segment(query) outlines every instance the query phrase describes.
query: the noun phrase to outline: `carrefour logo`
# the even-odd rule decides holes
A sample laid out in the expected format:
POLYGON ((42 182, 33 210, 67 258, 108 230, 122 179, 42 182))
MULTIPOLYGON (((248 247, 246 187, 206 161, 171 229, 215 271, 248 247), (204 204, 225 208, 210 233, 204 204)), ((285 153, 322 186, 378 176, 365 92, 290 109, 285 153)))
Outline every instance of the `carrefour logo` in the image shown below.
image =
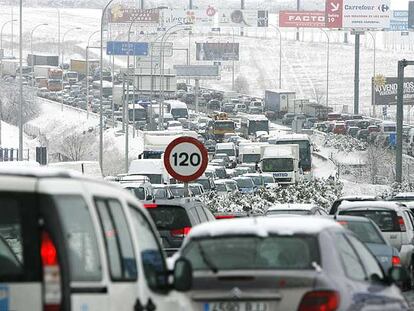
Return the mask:
POLYGON ((382 12, 386 12, 390 9, 388 5, 384 4, 380 5, 379 4, 378 9, 382 12))
MULTIPOLYGON (((345 5, 344 8, 346 10, 350 10, 359 11, 357 10, 364 11, 372 11, 376 9, 376 7, 372 5, 373 6, 367 5, 345 5)), ((378 10, 382 12, 388 12, 390 8, 387 4, 382 4, 377 7, 378 10)))

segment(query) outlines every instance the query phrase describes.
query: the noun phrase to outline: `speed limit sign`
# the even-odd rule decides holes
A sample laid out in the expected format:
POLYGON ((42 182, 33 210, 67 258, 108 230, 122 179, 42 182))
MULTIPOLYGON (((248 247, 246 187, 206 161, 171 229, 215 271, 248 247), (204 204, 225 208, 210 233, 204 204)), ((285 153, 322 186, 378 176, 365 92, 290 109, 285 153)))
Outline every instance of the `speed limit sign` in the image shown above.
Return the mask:
POLYGON ((177 180, 183 182, 188 182, 198 179, 205 171, 208 164, 208 153, 202 143, 196 139, 191 137, 180 137, 171 142, 167 147, 164 156, 164 165, 168 173, 177 180))

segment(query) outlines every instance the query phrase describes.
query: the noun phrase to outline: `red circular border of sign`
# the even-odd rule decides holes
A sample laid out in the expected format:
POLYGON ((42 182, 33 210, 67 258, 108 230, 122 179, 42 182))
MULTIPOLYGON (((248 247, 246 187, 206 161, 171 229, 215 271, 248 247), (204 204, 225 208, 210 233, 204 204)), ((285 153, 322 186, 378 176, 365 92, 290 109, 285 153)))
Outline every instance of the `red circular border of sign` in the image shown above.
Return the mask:
POLYGON ((192 137, 179 137, 171 142, 167 147, 164 154, 164 165, 168 173, 174 178, 179 181, 184 182, 189 182, 195 180, 201 176, 202 176, 206 169, 208 164, 208 153, 206 149, 202 143, 196 139, 192 137), (184 176, 176 173, 170 164, 169 159, 173 148, 182 143, 189 143, 194 145, 200 150, 202 157, 202 162, 200 167, 197 172, 189 176, 184 176))

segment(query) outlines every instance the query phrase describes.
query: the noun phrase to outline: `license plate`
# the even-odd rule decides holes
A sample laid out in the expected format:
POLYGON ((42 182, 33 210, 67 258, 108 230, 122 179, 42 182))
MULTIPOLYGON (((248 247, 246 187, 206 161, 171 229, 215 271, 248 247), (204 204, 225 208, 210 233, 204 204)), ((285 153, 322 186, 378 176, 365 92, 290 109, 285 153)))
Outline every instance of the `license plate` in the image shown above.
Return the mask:
POLYGON ((203 311, 270 311, 269 305, 267 303, 259 302, 236 302, 230 301, 232 302, 220 302, 206 303, 203 311))

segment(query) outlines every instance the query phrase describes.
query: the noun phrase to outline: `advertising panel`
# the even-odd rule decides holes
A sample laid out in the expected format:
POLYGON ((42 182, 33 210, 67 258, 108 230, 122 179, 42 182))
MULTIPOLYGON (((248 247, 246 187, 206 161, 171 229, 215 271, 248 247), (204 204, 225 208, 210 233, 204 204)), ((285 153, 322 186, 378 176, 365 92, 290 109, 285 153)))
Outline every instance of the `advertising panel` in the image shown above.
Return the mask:
POLYGON ((219 25, 223 27, 268 27, 268 11, 264 10, 243 10, 223 9, 218 12, 218 19, 219 25))
MULTIPOLYGON (((373 105, 397 105, 397 99, 398 79, 395 77, 388 77, 378 76, 374 79, 372 79, 372 96, 374 100, 373 105)), ((414 105, 414 78, 404 78, 404 95, 403 97, 404 105, 414 105)))
POLYGON ((121 5, 114 5, 109 12, 109 23, 128 23, 135 22, 133 23, 155 24, 159 24, 159 9, 140 9, 129 7, 125 7, 121 5))
POLYGON ((206 9, 197 9, 193 10, 183 9, 165 9, 161 11, 161 18, 160 16, 161 23, 164 27, 168 27, 177 24, 181 24, 201 26, 212 27, 214 24, 214 19, 218 11, 213 7, 210 6, 206 9))
POLYGON ((220 76, 219 66, 203 65, 177 65, 173 67, 176 71, 176 76, 181 78, 198 79, 218 79, 220 76))
POLYGON ((213 42, 209 43, 196 43, 196 60, 201 61, 220 61, 239 60, 239 43, 219 42, 213 42))
POLYGON ((279 11, 279 27, 293 27, 298 28, 296 27, 305 28, 325 28, 325 12, 315 11, 279 11))

